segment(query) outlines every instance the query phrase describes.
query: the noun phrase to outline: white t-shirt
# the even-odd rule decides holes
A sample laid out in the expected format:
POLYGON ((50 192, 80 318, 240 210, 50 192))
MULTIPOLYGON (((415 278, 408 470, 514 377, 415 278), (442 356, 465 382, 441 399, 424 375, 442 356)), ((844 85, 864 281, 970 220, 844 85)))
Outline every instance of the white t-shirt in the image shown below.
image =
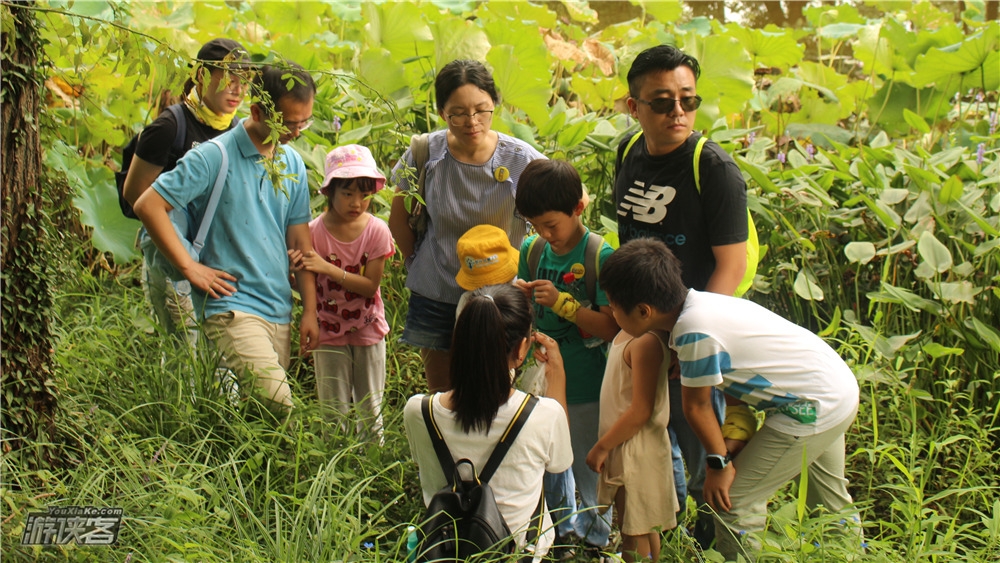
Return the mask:
MULTIPOLYGON (((525 534, 541 495, 544 472, 559 473, 569 468, 573 460, 567 416, 560 404, 551 398, 540 398, 538 402, 493 476, 489 482, 499 509, 519 546, 523 547, 525 534)), ((437 395, 432 402, 434 417, 455 460, 465 458, 472 461, 477 471, 481 471, 493 449, 526 396, 522 391, 515 391, 506 404, 501 406, 488 433, 474 432, 466 434, 457 420, 454 412, 443 407, 437 395)), ((422 393, 410 398, 404 408, 404 424, 412 455, 418 466, 425 507, 435 493, 448 484, 440 465, 421 413, 422 393)), ((539 556, 546 554, 555 537, 550 517, 546 511, 543 522, 544 536, 539 539, 534 555, 539 556)))
POLYGON ((748 300, 693 290, 689 290, 670 339, 670 347, 676 350, 680 361, 682 386, 691 387, 719 386, 722 391, 768 414, 765 424, 777 430, 794 435, 810 435, 834 427, 853 415, 859 402, 859 389, 856 377, 836 352, 817 335, 748 300))

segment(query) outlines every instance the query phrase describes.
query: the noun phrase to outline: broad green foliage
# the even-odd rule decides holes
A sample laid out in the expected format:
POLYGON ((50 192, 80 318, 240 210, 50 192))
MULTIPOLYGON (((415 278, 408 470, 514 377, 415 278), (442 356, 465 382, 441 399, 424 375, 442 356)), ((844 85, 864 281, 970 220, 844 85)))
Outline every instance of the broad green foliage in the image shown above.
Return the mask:
MULTIPOLYGON (((756 126, 758 135, 776 138, 787 134, 815 144, 863 140, 884 130, 890 134, 929 133, 935 143, 952 123, 987 118, 987 108, 962 106, 968 95, 998 89, 998 22, 964 21, 968 31, 928 3, 886 12, 879 20, 862 16, 855 6, 811 7, 804 11, 812 27, 751 29, 737 23, 722 24, 701 18, 686 20, 681 2, 636 2, 650 20, 595 28, 597 13, 581 2, 567 3, 568 20, 560 20, 550 8, 525 2, 464 3, 460 2, 385 3, 263 2, 236 4, 219 2, 110 4, 102 2, 52 3, 43 18, 58 79, 81 89, 83 96, 71 96, 71 106, 48 113, 58 137, 79 151, 87 169, 114 162, 127 138, 152 118, 161 92, 169 88, 176 95, 186 74, 188 57, 205 41, 220 34, 240 39, 262 61, 282 56, 305 65, 320 81, 315 113, 320 120, 305 140, 326 147, 342 142, 366 142, 387 168, 400 156, 409 134, 443 126, 436 114, 432 84, 437 68, 459 57, 484 60, 492 67, 504 102, 497 128, 558 152, 574 151, 585 138, 591 148, 606 150, 609 119, 621 110, 627 91, 624 76, 636 52, 662 42, 676 43, 699 57, 703 70, 698 92, 705 100, 695 125, 702 130, 756 126), (578 108, 572 131, 563 131, 565 109, 578 108), (956 116, 954 95, 963 96, 956 116), (907 111, 922 117, 923 126, 907 111)), ((131 259, 132 225, 103 225, 104 219, 90 212, 84 223, 106 233, 93 239, 97 249, 111 252, 120 263, 131 259)), ((580 170, 593 183, 607 181, 607 168, 580 170)), ((110 183, 96 177, 79 190, 110 191, 110 183)), ((80 194, 78 201, 105 201, 110 195, 80 194)))

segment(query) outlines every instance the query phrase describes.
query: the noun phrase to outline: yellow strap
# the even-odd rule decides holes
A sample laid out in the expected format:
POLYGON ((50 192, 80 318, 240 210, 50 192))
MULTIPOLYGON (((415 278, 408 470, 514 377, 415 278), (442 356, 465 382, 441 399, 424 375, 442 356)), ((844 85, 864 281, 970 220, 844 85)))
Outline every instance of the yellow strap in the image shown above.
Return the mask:
POLYGON ((700 158, 703 147, 707 141, 707 137, 703 135, 698 140, 695 148, 693 160, 694 172, 694 178, 697 190, 699 194, 701 193, 700 176, 700 158))

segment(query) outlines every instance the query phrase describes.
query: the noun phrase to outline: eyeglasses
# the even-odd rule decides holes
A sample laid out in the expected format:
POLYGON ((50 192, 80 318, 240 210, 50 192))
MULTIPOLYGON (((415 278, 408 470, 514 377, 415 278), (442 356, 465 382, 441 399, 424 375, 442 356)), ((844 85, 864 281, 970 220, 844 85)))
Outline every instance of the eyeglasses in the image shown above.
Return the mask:
POLYGON ((700 107, 702 99, 699 95, 683 97, 679 99, 665 98, 657 98, 650 101, 643 100, 639 98, 633 98, 638 101, 649 106, 654 113, 661 114, 667 114, 672 112, 675 108, 675 104, 679 102, 682 109, 687 112, 694 111, 700 107))
POLYGON ((245 88, 249 86, 249 82, 236 75, 230 74, 229 81, 222 89, 227 92, 237 94, 241 93, 245 88))
POLYGON ((483 110, 468 114, 455 114, 446 116, 450 124, 456 126, 464 126, 469 124, 473 118, 479 123, 482 123, 491 119, 494 110, 483 110))
POLYGON ((299 132, 307 130, 314 123, 314 119, 311 115, 309 118, 299 121, 291 122, 287 121, 283 121, 282 125, 291 131, 299 131, 299 132))

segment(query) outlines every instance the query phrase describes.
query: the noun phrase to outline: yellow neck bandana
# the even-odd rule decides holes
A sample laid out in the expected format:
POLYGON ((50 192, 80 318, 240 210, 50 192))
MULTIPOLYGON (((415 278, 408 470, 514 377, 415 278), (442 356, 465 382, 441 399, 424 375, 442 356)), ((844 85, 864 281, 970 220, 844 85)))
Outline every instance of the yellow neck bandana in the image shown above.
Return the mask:
POLYGON ((184 99, 184 103, 198 121, 220 131, 228 130, 232 122, 236 112, 224 114, 217 114, 204 104, 198 93, 199 85, 196 84, 184 99))

